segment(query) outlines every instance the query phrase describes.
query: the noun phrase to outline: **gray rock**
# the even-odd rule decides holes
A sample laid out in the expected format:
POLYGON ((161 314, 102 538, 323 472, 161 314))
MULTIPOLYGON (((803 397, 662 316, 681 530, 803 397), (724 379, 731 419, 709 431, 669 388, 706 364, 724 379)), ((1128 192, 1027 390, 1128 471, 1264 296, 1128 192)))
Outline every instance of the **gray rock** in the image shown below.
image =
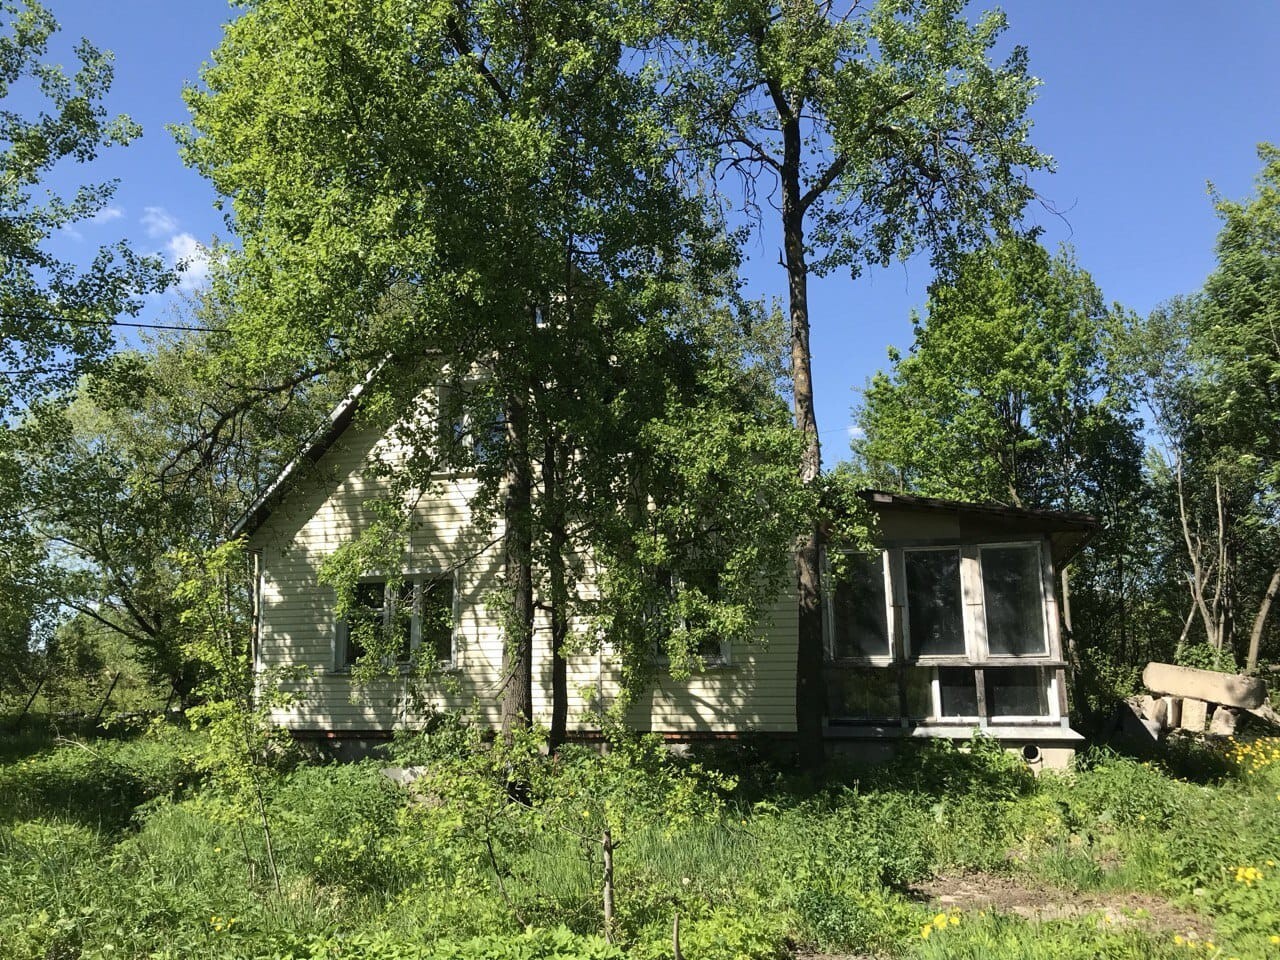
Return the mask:
POLYGON ((1204 733, 1208 712, 1208 704, 1202 700, 1190 698, 1183 698, 1179 728, 1185 731, 1200 734, 1204 733))
POLYGON ((1266 700, 1266 685, 1261 679, 1237 674, 1230 674, 1153 662, 1148 664, 1143 673, 1143 684, 1147 689, 1157 693, 1183 697, 1245 709, 1257 709, 1266 700))
POLYGON ((380 773, 385 777, 403 787, 408 787, 423 775, 426 768, 418 766, 411 766, 407 767, 391 767, 381 768, 380 773))
POLYGON ((1212 736, 1229 737, 1235 734, 1241 712, 1233 708, 1219 705, 1213 712, 1208 732, 1212 736))

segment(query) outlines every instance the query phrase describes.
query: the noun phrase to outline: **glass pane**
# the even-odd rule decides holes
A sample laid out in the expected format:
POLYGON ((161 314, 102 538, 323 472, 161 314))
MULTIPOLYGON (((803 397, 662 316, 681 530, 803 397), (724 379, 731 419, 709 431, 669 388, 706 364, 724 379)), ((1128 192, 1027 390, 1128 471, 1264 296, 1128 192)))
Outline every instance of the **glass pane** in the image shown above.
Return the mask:
POLYGON ((840 559, 841 570, 835 581, 832 600, 833 622, 834 656, 838 658, 851 658, 888 655, 890 651, 887 620, 883 563, 881 556, 848 556, 840 559))
POLYGON ((384 581, 365 581, 357 584, 354 593, 354 606, 350 611, 346 626, 346 641, 343 653, 343 663, 348 666, 353 665, 367 653, 367 640, 374 638, 383 625, 386 585, 384 581))
POLYGON ((829 700, 829 715, 835 718, 858 719, 897 719, 900 715, 897 685, 897 673, 894 668, 831 668, 827 669, 829 700))
POLYGON ((905 555, 906 586, 910 643, 910 652, 912 656, 958 654, 965 652, 960 581, 960 553, 953 550, 930 550, 926 551, 908 551, 905 555))
POLYGON ((450 661, 452 656, 453 610, 453 578, 423 579, 421 586, 420 630, 421 658, 437 661, 450 661))
POLYGON ((978 717, 978 711, 976 689, 976 676, 973 669, 961 667, 941 667, 938 671, 941 705, 941 717, 978 717))
POLYGON ((907 717, 914 719, 924 719, 934 715, 932 684, 933 668, 909 668, 905 671, 906 683, 906 697, 907 717))
POLYGON ((989 653, 996 655, 1027 656, 1044 655, 1047 651, 1040 587, 1041 574, 1038 548, 1033 546, 985 548, 981 551, 982 572, 989 653))
POLYGON ((1048 686, 1043 670, 1030 667, 1012 668, 986 668, 985 673, 985 695, 989 717, 1034 716, 1049 716, 1048 686))

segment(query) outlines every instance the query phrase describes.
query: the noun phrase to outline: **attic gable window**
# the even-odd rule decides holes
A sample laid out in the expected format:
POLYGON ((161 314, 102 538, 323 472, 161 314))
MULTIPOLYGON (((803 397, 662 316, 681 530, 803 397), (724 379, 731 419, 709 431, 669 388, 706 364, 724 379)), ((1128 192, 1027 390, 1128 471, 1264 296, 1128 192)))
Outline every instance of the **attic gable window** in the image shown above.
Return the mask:
POLYGON ((437 399, 442 464, 455 469, 467 469, 499 463, 505 449, 506 437, 506 422, 501 410, 496 407, 494 400, 477 389, 473 382, 457 387, 439 386, 437 399))
POLYGON ((416 661, 448 666, 454 662, 454 628, 457 600, 454 576, 421 574, 404 577, 397 588, 385 579, 367 579, 356 585, 356 604, 348 619, 338 623, 336 661, 339 669, 349 669, 367 654, 367 640, 377 635, 376 631, 392 639, 396 652, 395 663, 405 667, 416 661))

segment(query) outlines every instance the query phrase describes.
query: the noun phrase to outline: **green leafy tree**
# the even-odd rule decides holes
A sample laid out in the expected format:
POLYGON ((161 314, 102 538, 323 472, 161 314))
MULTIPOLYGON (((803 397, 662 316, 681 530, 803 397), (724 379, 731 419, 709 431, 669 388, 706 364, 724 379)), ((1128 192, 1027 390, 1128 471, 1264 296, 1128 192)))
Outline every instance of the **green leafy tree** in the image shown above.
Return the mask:
POLYGON ((1168 301, 1148 317, 1129 324, 1124 357, 1149 410, 1159 441, 1153 452, 1153 478, 1161 494, 1165 529, 1165 582, 1179 609, 1185 610, 1177 648, 1180 653, 1201 642, 1212 661, 1255 669, 1276 632, 1270 610, 1280 589, 1280 512, 1280 434, 1274 414, 1280 371, 1275 331, 1280 302, 1280 151, 1266 143, 1258 148, 1261 167, 1254 196, 1239 202, 1213 195, 1222 224, 1217 243, 1218 264, 1200 293, 1168 301))
POLYGON ((0 685, 29 682, 31 650, 52 613, 47 597, 31 574, 43 561, 42 545, 28 534, 23 472, 17 458, 25 433, 15 422, 30 406, 66 390, 113 349, 112 322, 122 314, 136 315, 145 293, 163 288, 168 278, 158 260, 136 256, 124 243, 101 248, 86 267, 59 260, 47 248, 54 233, 103 210, 113 193, 114 183, 83 185, 66 197, 41 188, 43 180, 62 163, 89 163, 101 149, 131 141, 141 130, 125 116, 110 117, 104 105, 113 77, 112 57, 83 39, 76 46, 77 69, 70 75, 46 58, 49 41, 59 27, 52 13, 35 0, 0 3, 4 24, 0 37, 0 120, 0 417, 6 426, 0 437, 0 685), (13 109, 11 97, 34 94, 30 110, 13 109))
MULTIPOLYGON (((1006 24, 999 12, 969 20, 962 1, 887 0, 839 14, 831 3, 808 0, 717 0, 690 17, 682 4, 671 4, 673 42, 666 57, 677 127, 691 157, 717 177, 731 171, 742 177, 741 206, 758 211, 757 199, 763 192, 781 213, 782 261, 787 277, 794 421, 807 439, 798 470, 806 484, 817 481, 821 459, 811 369, 808 277, 845 269, 855 278, 869 265, 884 265, 927 249, 940 264, 957 251, 984 241, 990 229, 1014 221, 1032 195, 1026 173, 1050 164, 1028 141, 1028 111, 1037 81, 1028 74, 1025 51, 1017 46, 1003 63, 992 63, 991 53, 1006 24)), ((817 517, 796 552, 800 631, 797 667, 797 730, 805 761, 821 761, 823 636, 819 560, 821 520, 817 517)))
POLYGON ((945 498, 999 502, 1019 507, 1083 511, 1098 516, 1103 524, 1089 556, 1077 562, 1079 602, 1072 604, 1072 580, 1062 570, 1063 609, 1073 654, 1079 653, 1074 636, 1087 637, 1089 647, 1124 660, 1148 648, 1134 635, 1151 557, 1142 548, 1142 531, 1152 520, 1142 468, 1143 449, 1128 383, 1115 368, 1113 336, 1122 318, 1118 310, 1107 307, 1097 286, 1067 250, 1052 257, 1032 239, 1014 239, 960 257, 952 275, 932 286, 926 317, 914 317, 914 340, 908 355, 891 352, 891 369, 872 378, 856 416, 863 435, 853 443, 856 461, 873 483, 945 498))
MULTIPOLYGON (((67 401, 38 403, 21 423, 22 444, 16 458, 24 478, 25 530, 42 552, 42 562, 26 571, 30 588, 51 603, 124 639, 151 676, 162 683, 165 696, 187 703, 196 680, 193 663, 184 649, 181 603, 172 595, 181 573, 169 557, 174 550, 198 551, 213 548, 272 479, 341 390, 342 378, 334 375, 317 383, 315 370, 246 377, 225 355, 221 334, 197 331, 151 342, 146 349, 119 352, 83 380, 67 401)), ((216 306, 209 300, 195 312, 207 324, 218 324, 216 306)))
MULTIPOLYGON (((390 424, 436 382, 446 398, 433 423, 402 424, 397 434, 411 454, 392 479, 394 505, 405 490, 431 491, 442 461, 475 468, 482 485, 471 507, 478 527, 501 522, 506 630, 502 708, 504 732, 529 722, 532 703, 532 649, 535 602, 550 606, 561 646, 569 620, 566 606, 607 516, 643 514, 650 488, 633 486, 645 449, 626 441, 697 393, 701 343, 690 341, 686 303, 722 288, 730 252, 700 201, 671 176, 653 90, 627 60, 644 24, 630 11, 608 2, 418 2, 395 7, 352 0, 338 4, 257 2, 232 24, 201 89, 189 93, 195 117, 186 153, 233 202, 243 252, 231 260, 226 276, 242 309, 237 331, 246 348, 261 357, 294 342, 314 352, 390 358, 371 387, 390 424), (485 433, 485 456, 460 453, 439 440, 466 409, 472 430, 496 419, 502 434, 485 433)), ((403 516, 370 529, 375 542, 352 547, 358 562, 334 561, 349 577, 377 553, 394 570, 403 516)))

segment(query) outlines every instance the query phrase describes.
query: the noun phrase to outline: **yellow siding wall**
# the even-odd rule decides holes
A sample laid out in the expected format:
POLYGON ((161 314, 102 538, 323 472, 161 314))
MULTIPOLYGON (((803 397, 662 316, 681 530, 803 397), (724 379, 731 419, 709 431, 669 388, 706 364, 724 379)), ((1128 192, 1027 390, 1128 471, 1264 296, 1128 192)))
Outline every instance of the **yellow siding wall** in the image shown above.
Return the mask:
MULTIPOLYGON (((473 529, 468 505, 476 484, 465 477, 447 479, 418 502, 405 573, 428 573, 457 567, 458 609, 455 669, 444 682, 415 682, 417 696, 410 696, 409 681, 386 680, 366 686, 355 685, 346 672, 335 669, 337 634, 334 591, 317 579, 324 559, 373 520, 365 502, 385 492, 385 483, 364 476, 369 461, 394 462, 400 454, 391 441, 357 423, 346 431, 309 474, 283 499, 250 543, 261 554, 259 668, 307 666, 308 676, 286 688, 298 696, 295 707, 278 713, 276 720, 296 730, 368 732, 415 725, 430 706, 475 712, 482 721, 496 724, 499 715, 502 639, 497 617, 486 612, 485 597, 497 585, 501 570, 500 529, 473 529)), ((728 664, 677 682, 664 674, 635 703, 627 716, 636 729, 670 732, 793 731, 796 604, 789 598, 779 601, 760 629, 760 643, 735 643, 728 664)), ((606 652, 571 657, 568 674, 570 729, 593 729, 596 725, 588 711, 592 700, 611 705, 618 696, 617 674, 606 652)), ((534 717, 544 725, 550 722, 551 655, 547 624, 541 615, 535 632, 534 717)))

